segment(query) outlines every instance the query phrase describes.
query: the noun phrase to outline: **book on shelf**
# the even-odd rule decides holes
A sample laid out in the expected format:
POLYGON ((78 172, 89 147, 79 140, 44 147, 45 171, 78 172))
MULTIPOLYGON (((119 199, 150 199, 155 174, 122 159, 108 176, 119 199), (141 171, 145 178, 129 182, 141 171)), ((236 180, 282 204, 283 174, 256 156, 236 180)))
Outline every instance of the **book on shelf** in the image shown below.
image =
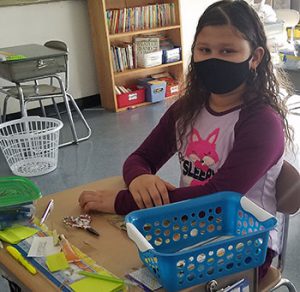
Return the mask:
POLYGON ((111 51, 113 71, 116 72, 123 72, 124 70, 157 66, 163 63, 167 63, 174 62, 180 60, 181 56, 180 57, 181 52, 180 47, 175 47, 172 41, 162 34, 147 34, 143 35, 138 35, 133 38, 133 42, 120 42, 116 44, 111 45, 111 51))
POLYGON ((127 7, 120 9, 110 9, 106 11, 106 20, 110 35, 111 34, 141 30, 167 26, 176 24, 175 7, 175 3, 164 3, 162 4, 155 4, 142 6, 132 7, 127 7))
POLYGON ((117 45, 112 45, 111 48, 111 54, 113 70, 115 72, 122 72, 125 70, 134 68, 133 54, 133 50, 132 45, 133 44, 124 42, 117 45))

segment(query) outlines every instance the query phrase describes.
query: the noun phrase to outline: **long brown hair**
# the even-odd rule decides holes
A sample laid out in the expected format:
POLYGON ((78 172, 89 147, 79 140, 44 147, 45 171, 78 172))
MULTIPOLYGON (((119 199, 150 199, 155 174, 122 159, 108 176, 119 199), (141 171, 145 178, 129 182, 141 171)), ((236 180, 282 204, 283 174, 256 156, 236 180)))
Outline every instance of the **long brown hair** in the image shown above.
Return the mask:
POLYGON ((175 118, 177 122, 179 138, 179 144, 183 145, 183 137, 188 134, 194 123, 197 115, 208 101, 210 94, 197 77, 194 66, 193 57, 196 39, 201 30, 206 26, 223 25, 230 25, 240 32, 244 39, 248 41, 252 51, 259 47, 263 48, 265 52, 260 64, 257 68, 255 74, 250 74, 247 83, 246 90, 243 96, 243 107, 255 103, 266 104, 270 105, 281 117, 284 125, 286 141, 292 144, 293 136, 293 132, 290 128, 286 117, 287 113, 287 108, 280 92, 280 88, 286 88, 288 93, 291 93, 291 87, 286 76, 283 71, 277 70, 275 77, 270 51, 267 46, 267 41, 263 25, 254 9, 244 1, 235 0, 237 1, 223 0, 210 5, 199 19, 191 50, 192 50, 192 57, 189 65, 184 94, 179 100, 179 105, 176 109, 175 114, 175 118))

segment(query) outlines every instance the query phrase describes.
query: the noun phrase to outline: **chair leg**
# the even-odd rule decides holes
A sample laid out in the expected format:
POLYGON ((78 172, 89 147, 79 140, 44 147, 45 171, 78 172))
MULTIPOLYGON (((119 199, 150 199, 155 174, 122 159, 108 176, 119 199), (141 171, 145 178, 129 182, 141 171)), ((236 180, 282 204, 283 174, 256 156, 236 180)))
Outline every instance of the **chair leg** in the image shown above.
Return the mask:
POLYGON ((56 78, 57 80, 60 86, 60 87, 64 101, 66 108, 68 118, 70 125, 71 130, 73 137, 73 141, 66 142, 59 145, 59 147, 68 146, 66 145, 75 144, 73 143, 78 144, 78 139, 74 123, 72 115, 68 98, 67 94, 64 88, 63 82, 62 82, 61 78, 57 77, 56 78))
POLYGON ((42 100, 39 100, 39 102, 42 112, 43 116, 46 117, 46 113, 45 108, 42 102, 42 100))
POLYGON ((54 97, 50 98, 52 99, 52 102, 53 104, 57 115, 60 120, 62 119, 60 113, 60 112, 58 108, 57 104, 54 97))
POLYGON ((59 146, 60 147, 66 146, 74 143, 77 144, 78 144, 78 138, 73 119, 69 103, 68 98, 65 92, 63 97, 65 102, 65 103, 67 114, 70 125, 71 130, 73 137, 73 141, 68 142, 64 143, 59 146))
POLYGON ((282 278, 278 284, 273 288, 272 287, 271 291, 274 291, 280 287, 283 286, 287 287, 288 291, 293 292, 297 292, 297 290, 293 283, 288 280, 289 279, 282 278))
POLYGON ((85 118, 82 113, 73 97, 68 92, 67 95, 72 103, 72 104, 79 116, 87 130, 87 135, 78 139, 78 142, 86 140, 91 136, 91 129, 85 118))

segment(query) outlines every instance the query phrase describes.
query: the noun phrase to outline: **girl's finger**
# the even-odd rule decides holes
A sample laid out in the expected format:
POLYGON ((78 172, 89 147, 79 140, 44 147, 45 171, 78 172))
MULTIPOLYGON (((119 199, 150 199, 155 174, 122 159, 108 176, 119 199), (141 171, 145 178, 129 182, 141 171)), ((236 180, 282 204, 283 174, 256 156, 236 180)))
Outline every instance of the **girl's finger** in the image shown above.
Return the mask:
POLYGON ((135 202, 137 205, 139 209, 144 209, 145 207, 144 203, 143 202, 142 196, 140 195, 139 191, 133 190, 132 189, 131 193, 133 197, 135 202))
POLYGON ((166 186, 169 191, 175 190, 176 188, 176 186, 175 186, 170 183, 166 181, 162 180, 166 186))
POLYGON ((161 206, 163 204, 160 191, 158 187, 156 186, 158 185, 152 185, 149 189, 150 196, 153 204, 155 205, 153 206, 161 206))
POLYGON ((150 208, 153 207, 153 204, 150 193, 147 189, 144 190, 140 192, 140 193, 143 203, 144 204, 146 208, 150 208))
POLYGON ((165 181, 160 181, 157 183, 157 187, 159 191, 163 204, 169 204, 170 202, 168 192, 168 190, 164 182, 165 181))

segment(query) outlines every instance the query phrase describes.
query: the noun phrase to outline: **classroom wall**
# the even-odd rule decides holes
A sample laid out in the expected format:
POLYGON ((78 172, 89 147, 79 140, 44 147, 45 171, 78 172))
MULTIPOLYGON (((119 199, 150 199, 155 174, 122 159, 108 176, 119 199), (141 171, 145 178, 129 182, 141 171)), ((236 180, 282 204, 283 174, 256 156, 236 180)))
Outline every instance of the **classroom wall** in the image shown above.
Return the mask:
MULTIPOLYGON (((68 44, 69 49, 70 75, 70 91, 74 98, 79 98, 93 95, 98 93, 98 89, 96 79, 96 71, 94 63, 87 7, 87 2, 82 0, 73 0, 71 1, 61 1, 49 3, 19 6, 0 7, 0 37, 1 35, 0 48, 5 47, 33 43, 44 44, 47 40, 56 39, 64 41, 68 44)), ((10 106, 7 112, 15 112, 19 110, 17 101, 10 101, 10 106)), ((0 79, 0 86, 7 83, 0 79)), ((0 95, 0 108, 2 103, 2 99, 3 95, 0 95)))
MULTIPOLYGON (((69 57, 70 63, 70 91, 74 98, 80 98, 90 96, 98 93, 98 88, 96 78, 96 72, 93 55, 87 7, 87 1, 81 0, 71 0, 48 3, 19 6, 0 7, 0 35, 1 37, 0 48, 32 43, 44 44, 47 40, 56 39, 65 41, 68 44, 70 53, 69 57)), ((190 59, 190 49, 193 39, 196 25, 199 17, 208 5, 214 2, 214 0, 181 0, 182 31, 185 68, 190 59)), ((8 113, 20 111, 17 101, 11 101, 9 104, 8 113)), ((0 86, 8 84, 0 79, 0 86)), ((2 104, 3 95, 0 95, 0 109, 2 104)))
POLYGON ((217 0, 181 0, 180 5, 181 3, 181 10, 182 30, 183 48, 184 56, 183 54, 184 65, 184 69, 186 70, 190 61, 191 53, 191 46, 193 41, 196 28, 199 18, 204 11, 208 6, 217 0))

